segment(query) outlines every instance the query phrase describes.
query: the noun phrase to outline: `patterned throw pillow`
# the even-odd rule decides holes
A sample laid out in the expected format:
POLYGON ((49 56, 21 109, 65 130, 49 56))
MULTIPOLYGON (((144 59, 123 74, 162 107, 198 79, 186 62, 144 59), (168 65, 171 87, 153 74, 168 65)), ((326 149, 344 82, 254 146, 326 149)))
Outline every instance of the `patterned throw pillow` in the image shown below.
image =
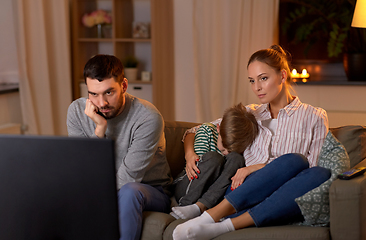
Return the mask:
POLYGON ((347 170, 350 166, 350 162, 349 157, 343 145, 335 138, 333 134, 329 131, 327 135, 319 155, 318 166, 326 168, 331 170, 331 177, 325 182, 318 187, 308 192, 295 200, 300 208, 305 220, 301 225, 322 226, 327 226, 329 223, 329 215, 330 211, 329 206, 329 189, 332 182, 336 179, 338 174, 347 170))

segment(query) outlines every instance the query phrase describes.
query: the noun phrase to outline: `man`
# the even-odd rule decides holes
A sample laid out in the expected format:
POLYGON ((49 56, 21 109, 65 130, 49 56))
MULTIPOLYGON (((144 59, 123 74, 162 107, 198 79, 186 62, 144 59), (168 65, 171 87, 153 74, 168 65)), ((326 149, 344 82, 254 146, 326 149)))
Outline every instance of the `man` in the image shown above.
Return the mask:
POLYGON ((76 100, 69 106, 67 118, 68 136, 94 137, 114 139, 116 144, 116 159, 117 181, 120 229, 121 239, 140 239, 142 224, 142 211, 145 210, 165 212, 169 212, 170 202, 167 189, 172 180, 165 153, 164 121, 158 110, 150 103, 126 93, 128 82, 124 75, 123 65, 119 59, 110 55, 96 55, 87 62, 84 69, 84 77, 88 90, 88 99, 82 98, 76 100))

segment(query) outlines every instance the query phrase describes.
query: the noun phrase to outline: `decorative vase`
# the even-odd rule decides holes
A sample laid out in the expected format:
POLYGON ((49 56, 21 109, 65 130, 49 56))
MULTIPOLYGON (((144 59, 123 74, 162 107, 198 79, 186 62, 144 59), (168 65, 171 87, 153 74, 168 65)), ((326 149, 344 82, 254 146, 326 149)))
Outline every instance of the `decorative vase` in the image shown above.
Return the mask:
POLYGON ((343 62, 344 68, 349 82, 350 81, 366 81, 366 69, 365 65, 366 61, 366 53, 345 53, 343 57, 343 62))
POLYGON ((102 37, 105 38, 112 38, 112 25, 108 24, 104 24, 102 27, 102 37))
POLYGON ((125 79, 126 77, 128 81, 133 81, 137 80, 137 68, 125 68, 124 71, 125 79))
POLYGON ((102 25, 103 24, 98 24, 96 25, 97 27, 97 37, 99 38, 103 38, 102 25))

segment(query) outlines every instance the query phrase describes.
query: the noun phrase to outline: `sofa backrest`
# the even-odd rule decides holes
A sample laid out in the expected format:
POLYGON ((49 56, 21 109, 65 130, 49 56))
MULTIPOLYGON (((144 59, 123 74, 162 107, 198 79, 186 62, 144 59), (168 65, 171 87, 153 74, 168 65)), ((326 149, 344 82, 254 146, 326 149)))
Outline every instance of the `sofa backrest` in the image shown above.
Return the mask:
POLYGON ((184 169, 185 165, 185 161, 184 146, 182 141, 185 131, 200 124, 196 123, 189 122, 169 121, 165 121, 165 130, 164 130, 166 141, 166 152, 167 158, 171 171, 172 176, 174 178, 184 169))
POLYGON ((350 158, 350 167, 353 167, 366 158, 366 127, 358 125, 348 125, 335 128, 330 128, 330 130, 333 134, 344 146, 350 158))

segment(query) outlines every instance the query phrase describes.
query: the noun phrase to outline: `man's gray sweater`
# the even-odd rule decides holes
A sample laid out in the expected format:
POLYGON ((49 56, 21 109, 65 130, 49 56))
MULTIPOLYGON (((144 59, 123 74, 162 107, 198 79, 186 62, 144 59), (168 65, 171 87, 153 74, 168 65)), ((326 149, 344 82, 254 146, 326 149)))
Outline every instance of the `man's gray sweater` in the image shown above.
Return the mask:
MULTIPOLYGON (((119 189, 125 184, 129 182, 140 182, 154 186, 161 185, 168 194, 167 189, 172 180, 168 163, 166 159, 165 149, 164 122, 161 115, 154 105, 142 99, 137 98, 127 93, 125 95, 126 100, 124 109, 122 113, 115 117, 107 120, 108 125, 106 133, 106 138, 115 140, 116 154, 117 188, 119 189)), ((96 137, 94 132, 96 125, 84 112, 86 102, 86 98, 81 98, 74 101, 69 107, 67 117, 67 126, 69 136, 84 137, 96 137)))

